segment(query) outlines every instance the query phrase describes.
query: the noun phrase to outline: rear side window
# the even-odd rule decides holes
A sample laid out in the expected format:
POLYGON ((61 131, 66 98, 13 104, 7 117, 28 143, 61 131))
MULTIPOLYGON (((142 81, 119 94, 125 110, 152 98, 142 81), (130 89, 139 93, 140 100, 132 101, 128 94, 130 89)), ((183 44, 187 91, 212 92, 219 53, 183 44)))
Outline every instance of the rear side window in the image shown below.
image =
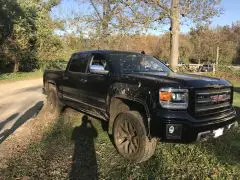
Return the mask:
POLYGON ((88 62, 87 54, 74 54, 71 59, 71 62, 69 67, 69 71, 74 72, 79 72, 83 73, 87 70, 86 69, 88 62))

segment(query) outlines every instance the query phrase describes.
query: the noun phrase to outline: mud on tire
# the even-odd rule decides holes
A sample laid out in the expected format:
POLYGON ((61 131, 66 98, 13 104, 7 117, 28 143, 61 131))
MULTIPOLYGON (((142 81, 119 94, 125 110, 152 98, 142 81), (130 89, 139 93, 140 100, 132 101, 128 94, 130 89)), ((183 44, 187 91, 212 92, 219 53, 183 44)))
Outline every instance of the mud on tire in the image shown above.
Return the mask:
POLYGON ((114 122, 113 130, 114 142, 117 149, 120 154, 125 158, 131 161, 139 163, 147 160, 154 154, 157 142, 154 138, 150 140, 147 136, 147 132, 143 121, 143 117, 139 112, 135 111, 127 111, 119 114, 116 118, 114 122))
POLYGON ((47 95, 47 110, 54 116, 58 116, 62 110, 63 106, 60 101, 58 97, 57 96, 57 92, 55 88, 55 87, 50 86, 49 89, 49 91, 47 95))

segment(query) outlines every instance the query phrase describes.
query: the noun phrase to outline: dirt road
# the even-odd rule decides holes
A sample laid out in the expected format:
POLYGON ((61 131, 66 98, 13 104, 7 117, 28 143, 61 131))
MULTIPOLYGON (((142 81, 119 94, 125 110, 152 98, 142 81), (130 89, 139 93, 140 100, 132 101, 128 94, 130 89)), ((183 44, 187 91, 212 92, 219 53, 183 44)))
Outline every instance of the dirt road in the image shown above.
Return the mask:
POLYGON ((45 97, 42 93, 42 79, 31 80, 21 81, 4 84, 0 84, 0 144, 19 127, 24 123, 35 116, 40 110, 42 108, 45 97))

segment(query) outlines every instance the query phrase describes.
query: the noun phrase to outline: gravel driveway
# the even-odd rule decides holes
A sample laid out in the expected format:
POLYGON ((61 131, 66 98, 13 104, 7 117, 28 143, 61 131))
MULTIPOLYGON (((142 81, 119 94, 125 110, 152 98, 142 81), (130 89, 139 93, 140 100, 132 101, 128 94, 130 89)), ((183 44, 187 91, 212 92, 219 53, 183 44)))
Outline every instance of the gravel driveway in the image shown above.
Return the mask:
POLYGON ((37 79, 33 80, 30 80, 13 82, 4 84, 0 84, 0 144, 19 127, 28 120, 34 117, 42 108, 45 97, 42 93, 42 79, 37 79))

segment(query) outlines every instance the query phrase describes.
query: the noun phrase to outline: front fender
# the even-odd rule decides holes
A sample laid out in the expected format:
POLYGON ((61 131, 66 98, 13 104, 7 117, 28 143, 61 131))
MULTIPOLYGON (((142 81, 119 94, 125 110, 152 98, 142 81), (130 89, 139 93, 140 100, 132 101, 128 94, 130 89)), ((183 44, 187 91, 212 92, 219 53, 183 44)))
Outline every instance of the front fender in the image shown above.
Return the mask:
POLYGON ((128 100, 142 104, 146 110, 147 116, 150 116, 149 107, 149 106, 152 102, 151 103, 152 96, 151 92, 148 88, 142 87, 140 83, 136 85, 134 84, 119 83, 115 83, 109 88, 108 92, 107 103, 108 108, 110 105, 112 97, 113 98, 119 98, 128 100))
POLYGON ((138 84, 116 83, 111 86, 110 86, 108 93, 107 101, 108 112, 110 116, 110 120, 109 125, 110 131, 108 132, 111 132, 111 129, 116 116, 111 117, 110 109, 112 100, 113 98, 117 98, 121 100, 126 101, 129 103, 134 104, 134 103, 142 106, 143 107, 145 112, 146 118, 144 123, 148 129, 149 131, 150 129, 150 125, 151 115, 150 110, 154 103, 153 98, 153 94, 150 89, 146 87, 142 87, 140 83, 138 84))

